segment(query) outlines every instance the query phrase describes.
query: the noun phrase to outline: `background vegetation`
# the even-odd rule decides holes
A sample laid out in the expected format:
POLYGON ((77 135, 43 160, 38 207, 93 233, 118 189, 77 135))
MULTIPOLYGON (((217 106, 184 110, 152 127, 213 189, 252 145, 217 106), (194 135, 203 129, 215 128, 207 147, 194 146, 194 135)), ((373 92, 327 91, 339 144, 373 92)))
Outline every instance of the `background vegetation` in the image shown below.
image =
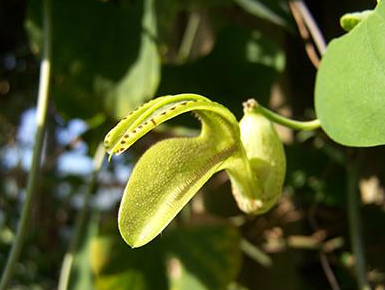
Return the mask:
MULTIPOLYGON (((284 115, 303 120, 315 118, 313 96, 317 59, 312 40, 301 37, 292 12, 301 13, 284 0, 187 0, 82 0, 52 1, 52 73, 49 105, 41 168, 23 250, 9 289, 56 289, 59 280, 64 281, 73 257, 73 266, 70 272, 69 289, 283 289, 357 289, 355 263, 348 226, 347 204, 349 184, 358 184, 362 207, 354 214, 362 216, 366 277, 375 290, 385 289, 385 243, 384 148, 348 149, 333 142, 322 132, 295 132, 278 126, 287 153, 288 169, 283 196, 279 204, 267 214, 255 217, 243 215, 235 206, 226 176, 220 173, 211 180, 160 237, 143 248, 131 250, 117 233, 117 207, 131 168, 142 152, 156 141, 173 135, 188 134, 199 128, 194 118, 179 118, 138 143, 124 156, 102 163, 97 149, 105 134, 118 119, 143 102, 155 96, 188 92, 201 94, 227 106, 240 118, 244 101, 251 97, 284 115)), ((37 0, 0 1, 0 269, 4 265, 13 240, 25 194, 26 182, 31 163, 42 34, 42 4, 37 0)), ((375 0, 306 1, 327 42, 344 33, 339 24, 339 17, 347 12, 374 8, 375 0)))

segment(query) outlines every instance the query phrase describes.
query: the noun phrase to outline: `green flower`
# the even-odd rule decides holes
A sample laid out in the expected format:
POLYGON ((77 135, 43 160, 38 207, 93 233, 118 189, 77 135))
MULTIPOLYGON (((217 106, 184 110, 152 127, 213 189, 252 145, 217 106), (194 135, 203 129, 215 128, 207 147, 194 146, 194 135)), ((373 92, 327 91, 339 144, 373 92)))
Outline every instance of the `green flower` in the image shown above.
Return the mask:
POLYGON ((104 143, 106 150, 112 155, 118 155, 126 150, 141 137, 160 124, 183 113, 193 111, 202 123, 200 136, 188 138, 170 138, 157 143, 144 153, 135 166, 124 192, 119 211, 119 229, 125 241, 133 247, 139 247, 149 242, 159 234, 212 175, 221 170, 226 170, 230 178, 235 198, 240 208, 247 213, 259 214, 265 212, 275 204, 281 193, 285 170, 285 158, 282 145, 271 123, 261 115, 253 111, 254 103, 248 102, 245 108, 245 115, 239 124, 234 116, 226 107, 195 94, 180 94, 180 95, 160 97, 149 102, 132 112, 107 134, 104 143))

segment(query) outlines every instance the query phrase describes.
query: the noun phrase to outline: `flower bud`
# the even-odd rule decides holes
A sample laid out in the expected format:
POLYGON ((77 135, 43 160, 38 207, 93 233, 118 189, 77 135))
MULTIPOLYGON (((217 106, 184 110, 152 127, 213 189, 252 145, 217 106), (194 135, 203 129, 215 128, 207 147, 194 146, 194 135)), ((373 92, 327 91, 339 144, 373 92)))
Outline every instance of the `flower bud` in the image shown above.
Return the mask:
MULTIPOLYGON (((283 145, 272 123, 255 109, 258 105, 255 100, 249 100, 245 105, 244 116, 240 122, 241 141, 246 152, 248 160, 256 181, 260 183, 258 187, 261 189, 258 195, 259 207, 255 209, 254 213, 260 214, 265 212, 271 208, 278 200, 281 194, 286 170, 286 160, 283 145)), ((250 199, 245 196, 235 195, 238 203, 242 210, 250 208, 249 203, 256 204, 256 199, 250 199)))

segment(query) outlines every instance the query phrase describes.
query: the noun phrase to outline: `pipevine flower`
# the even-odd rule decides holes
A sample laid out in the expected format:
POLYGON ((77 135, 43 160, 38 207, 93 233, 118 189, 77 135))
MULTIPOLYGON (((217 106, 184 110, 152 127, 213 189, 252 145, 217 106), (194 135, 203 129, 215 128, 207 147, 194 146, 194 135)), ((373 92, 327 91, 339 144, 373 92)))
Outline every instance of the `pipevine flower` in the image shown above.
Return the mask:
POLYGON ((119 155, 125 151, 140 138, 160 124, 183 113, 192 112, 200 119, 202 128, 199 136, 171 138, 158 142, 147 150, 135 165, 124 192, 120 205, 118 219, 119 229, 124 240, 133 247, 139 247, 149 242, 159 234, 214 173, 225 169, 231 181, 233 194, 238 205, 243 212, 260 215, 270 209, 278 200, 281 192, 285 174, 286 162, 282 144, 271 122, 255 110, 257 104, 253 99, 244 104, 244 116, 239 123, 231 112, 225 107, 202 96, 194 94, 182 94, 177 95, 160 97, 150 101, 134 111, 120 121, 107 135, 104 141, 105 148, 110 155, 119 155))

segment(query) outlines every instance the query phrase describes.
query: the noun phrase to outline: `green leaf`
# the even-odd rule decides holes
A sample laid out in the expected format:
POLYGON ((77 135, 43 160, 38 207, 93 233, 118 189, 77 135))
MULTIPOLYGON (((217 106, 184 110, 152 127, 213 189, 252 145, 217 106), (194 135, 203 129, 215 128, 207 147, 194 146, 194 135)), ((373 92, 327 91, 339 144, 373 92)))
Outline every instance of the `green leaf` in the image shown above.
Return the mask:
POLYGON ((166 245, 171 257, 171 267, 170 276, 172 289, 179 290, 193 290, 197 289, 212 290, 221 290, 226 288, 229 283, 235 280, 240 270, 241 260, 241 253, 239 248, 240 236, 236 229, 228 226, 203 226, 181 229, 172 232, 167 238, 166 245), (177 267, 181 269, 174 269, 177 267))
POLYGON ((163 95, 172 93, 173 94, 187 91, 209 96, 213 100, 219 102, 227 107, 237 116, 242 116, 242 107, 239 101, 250 96, 258 96, 259 103, 267 103, 271 92, 271 87, 284 68, 285 64, 285 55, 282 49, 273 41, 257 30, 252 30, 242 27, 234 25, 230 25, 223 28, 217 33, 215 45, 210 54, 196 61, 177 66, 173 65, 169 65, 163 66, 162 74, 162 78, 159 89, 158 94, 163 95))
POLYGON ((331 155, 338 155, 343 154, 342 148, 337 146, 333 143, 332 145, 328 144, 324 144, 321 148, 307 148, 305 151, 301 144, 297 144, 293 146, 289 146, 286 151, 288 161, 287 180, 286 186, 295 190, 295 197, 304 204, 313 203, 322 203, 331 206, 345 207, 346 203, 345 186, 346 188, 345 175, 345 161, 342 155, 342 163, 339 164, 337 161, 332 159, 331 155), (328 168, 327 172, 323 172, 323 168, 328 168), (341 178, 336 179, 337 175, 341 178), (333 148, 332 146, 338 147, 333 148))
POLYGON ((154 289, 167 290, 167 282, 166 271, 159 243, 154 243, 143 249, 133 250, 128 247, 120 237, 116 228, 110 228, 99 236, 93 239, 91 245, 91 261, 93 272, 95 276, 97 290, 129 289, 142 290, 150 290, 154 289))
POLYGON ((384 36, 385 22, 385 1, 380 1, 374 11, 359 23, 348 33, 330 43, 323 58, 317 74, 315 92, 315 105, 317 115, 325 132, 335 141, 343 145, 363 147, 385 144, 385 116, 384 112, 385 104, 385 40, 384 36))
MULTIPOLYGON (((107 113, 116 118, 124 112, 131 110, 153 96, 157 88, 160 76, 160 66, 156 43, 157 35, 157 26, 154 8, 154 0, 138 1, 130 1, 68 0, 68 1, 52 1, 52 16, 54 23, 52 30, 52 94, 56 107, 63 116, 71 118, 90 118, 97 114, 107 113), (71 15, 70 22, 67 15, 71 15)), ((31 46, 36 53, 40 50, 41 40, 39 30, 41 30, 41 0, 30 0, 26 26, 29 33, 31 46)))
POLYGON ((373 11, 371 10, 367 10, 365 11, 352 13, 348 13, 342 16, 340 20, 340 24, 342 28, 346 31, 350 31, 351 30, 358 24, 363 20, 367 18, 373 11))
POLYGON ((87 227, 84 235, 82 238, 80 246, 78 250, 74 256, 73 266, 71 272, 72 279, 70 279, 70 289, 77 290, 82 290, 93 289, 93 280, 91 267, 91 242, 93 238, 97 235, 99 218, 95 213, 88 220, 87 227))
POLYGON ((116 118, 120 118, 130 110, 147 100, 153 98, 158 87, 160 79, 160 57, 157 48, 156 40, 157 34, 157 28, 156 15, 154 5, 155 0, 144 0, 144 9, 142 22, 141 43, 139 54, 137 59, 129 69, 124 77, 113 87, 106 100, 106 104, 111 112, 116 118))
POLYGON ((130 289, 141 290, 164 290, 168 289, 179 290, 222 290, 235 280, 240 270, 241 260, 241 252, 239 247, 240 235, 237 229, 228 225, 207 225, 201 226, 197 225, 193 227, 184 227, 171 230, 162 238, 144 248, 134 250, 129 248, 120 237, 116 229, 110 229, 92 240, 92 262, 96 283, 96 290, 130 289))
POLYGON ((121 273, 114 275, 103 276, 97 279, 95 285, 97 290, 128 290, 126 289, 135 290, 151 290, 151 288, 146 287, 146 280, 142 273, 134 269, 131 269, 121 273))

